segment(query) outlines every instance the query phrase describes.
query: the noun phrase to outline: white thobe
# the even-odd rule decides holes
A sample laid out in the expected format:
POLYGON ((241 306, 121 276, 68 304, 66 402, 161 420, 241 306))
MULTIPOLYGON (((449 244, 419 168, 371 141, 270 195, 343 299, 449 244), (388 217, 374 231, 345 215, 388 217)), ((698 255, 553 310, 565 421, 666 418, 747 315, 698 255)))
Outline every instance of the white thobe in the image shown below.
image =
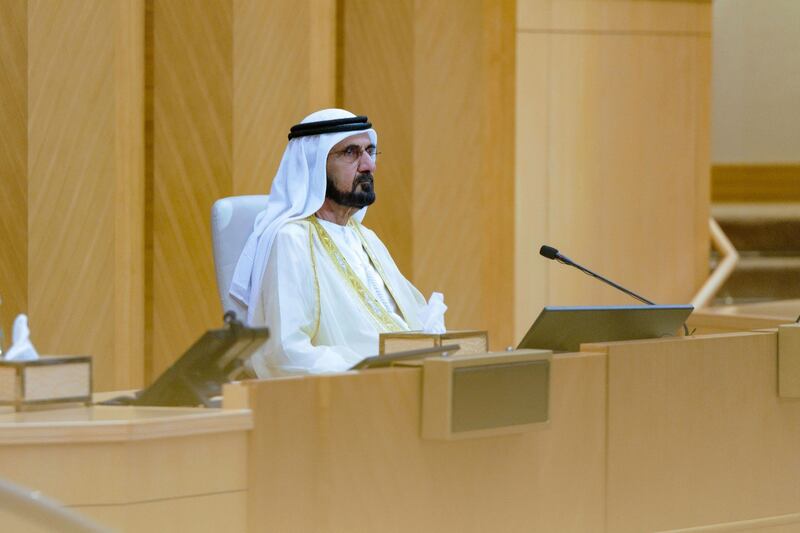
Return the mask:
POLYGON ((337 372, 347 370, 365 357, 377 354, 379 334, 383 332, 421 330, 420 315, 426 304, 421 294, 400 272, 383 244, 374 233, 351 219, 346 227, 324 221, 307 219, 286 224, 278 232, 273 243, 265 271, 258 305, 254 312, 252 324, 269 327, 270 337, 263 349, 252 357, 252 366, 259 378, 307 373, 337 372))

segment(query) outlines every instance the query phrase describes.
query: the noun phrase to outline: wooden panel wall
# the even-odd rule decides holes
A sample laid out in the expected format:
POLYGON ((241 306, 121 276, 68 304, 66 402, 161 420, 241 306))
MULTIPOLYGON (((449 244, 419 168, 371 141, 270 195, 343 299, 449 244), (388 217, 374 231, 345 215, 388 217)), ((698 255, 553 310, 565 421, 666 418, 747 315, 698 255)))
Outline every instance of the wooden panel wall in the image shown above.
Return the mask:
POLYGON ((35 345, 44 353, 86 353, 95 356, 95 385, 98 390, 133 388, 147 383, 171 363, 204 329, 221 324, 221 310, 215 291, 208 216, 213 200, 230 194, 266 193, 285 146, 287 128, 315 109, 336 105, 336 1, 215 0, 208 2, 149 0, 13 0, 0 5, 0 117, 5 128, 0 136, 0 166, 4 194, 0 200, 4 214, 0 227, 5 252, 0 255, 0 295, 5 299, 0 322, 7 330, 14 314, 28 311, 35 345))
POLYGON ((61 0, 32 0, 28 6, 28 128, 29 256, 28 269, 29 295, 28 310, 34 343, 41 353, 93 354, 96 381, 102 387, 131 387, 142 383, 141 344, 141 280, 143 250, 136 239, 140 229, 135 226, 143 206, 135 200, 140 193, 142 165, 141 91, 142 71, 141 54, 126 51, 141 45, 143 3, 130 0, 73 2, 61 0))
POLYGON ((444 292, 449 309, 446 324, 451 328, 472 327, 489 329, 494 348, 512 344, 513 288, 513 126, 514 2, 476 0, 460 3, 457 10, 445 3, 396 2, 389 4, 354 0, 345 2, 343 15, 342 100, 344 107, 369 115, 379 133, 381 155, 376 175, 379 198, 365 220, 384 239, 401 269, 427 297, 433 290, 444 292), (365 45, 364 35, 381 35, 380 45, 365 45))
POLYGON ((170 364, 203 330, 220 324, 209 236, 209 209, 216 197, 267 192, 285 145, 287 128, 315 109, 337 105, 371 116, 381 138, 377 201, 366 222, 383 236, 403 271, 426 293, 443 290, 449 305, 448 326, 488 328, 493 348, 514 344, 543 303, 592 303, 626 301, 572 272, 553 270, 535 255, 539 244, 549 240, 594 267, 659 301, 686 300, 705 273, 706 255, 709 22, 707 2, 526 0, 518 4, 502 0, 469 0, 458 7, 405 0, 390 3, 338 0, 175 0, 13 0, 2 4, 0 51, 3 132, 0 144, 5 213, 0 230, 6 249, 0 260, 4 324, 19 310, 29 311, 35 342, 43 352, 88 353, 96 357, 96 386, 100 390, 142 386, 170 364))
POLYGON ((0 240, 2 247, 0 251, 0 326, 9 342, 11 338, 11 325, 14 317, 27 309, 27 273, 28 235, 27 175, 27 0, 0 1, 0 125, 0 187, 3 191, 0 195, 0 240))
POLYGON ((709 187, 710 2, 521 0, 518 14, 516 224, 517 273, 516 332, 519 339, 544 304, 573 305, 635 303, 631 299, 571 269, 538 257, 538 247, 547 242, 577 261, 660 303, 686 303, 707 276, 709 187))

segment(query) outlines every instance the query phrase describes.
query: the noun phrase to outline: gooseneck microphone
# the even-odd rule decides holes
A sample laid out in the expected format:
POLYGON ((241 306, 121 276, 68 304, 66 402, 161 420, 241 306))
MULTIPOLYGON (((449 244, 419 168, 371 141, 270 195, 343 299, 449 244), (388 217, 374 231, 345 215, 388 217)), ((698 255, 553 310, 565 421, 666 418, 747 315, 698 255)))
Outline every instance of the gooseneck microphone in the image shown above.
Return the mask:
MULTIPOLYGON (((653 302, 588 269, 573 261, 569 258, 560 253, 557 249, 547 245, 543 245, 540 249, 540 254, 546 258, 574 267, 588 275, 597 279, 617 289, 642 302, 648 305, 658 305, 653 302)), ((688 328, 685 323, 683 326, 685 335, 690 336, 688 328)))
POLYGON ((556 249, 547 245, 543 245, 540 249, 540 254, 545 257, 576 268, 581 271, 590 276, 600 280, 609 285, 648 305, 656 305, 655 303, 625 288, 602 276, 582 266, 563 255, 556 249))

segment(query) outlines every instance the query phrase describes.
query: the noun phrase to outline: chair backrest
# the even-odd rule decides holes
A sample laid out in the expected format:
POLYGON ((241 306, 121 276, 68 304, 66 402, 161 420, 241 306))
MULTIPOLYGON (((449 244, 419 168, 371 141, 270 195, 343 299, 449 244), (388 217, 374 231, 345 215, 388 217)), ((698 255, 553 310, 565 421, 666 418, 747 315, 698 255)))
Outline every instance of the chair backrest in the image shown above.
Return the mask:
POLYGON ((234 310, 241 321, 246 318, 246 308, 231 297, 228 292, 235 267, 246 242, 253 229, 256 216, 266 208, 268 195, 246 195, 244 196, 235 196, 219 199, 213 204, 211 212, 211 228, 214 262, 218 291, 223 311, 234 310))

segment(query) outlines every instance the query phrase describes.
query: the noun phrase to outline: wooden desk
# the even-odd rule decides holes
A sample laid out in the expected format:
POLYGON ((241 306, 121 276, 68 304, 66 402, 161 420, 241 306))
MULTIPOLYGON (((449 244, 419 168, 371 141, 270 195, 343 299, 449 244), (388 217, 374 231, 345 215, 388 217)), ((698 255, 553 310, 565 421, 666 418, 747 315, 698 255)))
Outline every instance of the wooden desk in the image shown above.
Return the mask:
POLYGON ((225 388, 225 404, 254 410, 254 427, 249 437, 248 530, 306 531, 529 532, 756 531, 760 530, 800 531, 800 402, 777 398, 777 335, 774 331, 740 333, 586 345, 581 353, 553 356, 549 426, 522 434, 455 441, 427 441, 420 438, 421 370, 406 368, 239 383, 225 388))
POLYGON ((777 326, 793 322, 800 316, 800 299, 734 305, 713 307, 697 310, 691 315, 687 322, 690 329, 697 329, 696 334, 707 334, 740 331, 751 331, 761 329, 776 328, 777 326))
MULTIPOLYGON (((19 413, 0 411, 0 477, 43 493, 108 526, 121 531, 245 531, 247 434, 252 425, 251 413, 245 410, 234 410, 96 406, 67 408, 19 413)), ((0 513, 0 531, 36 531, 30 523, 12 515, 0 513)))
POLYGON ((97 408, 0 415, 0 476, 37 489, 107 524, 129 531, 308 531, 521 532, 764 531, 799 531, 800 523, 800 400, 780 399, 777 394, 777 333, 766 331, 584 345, 580 353, 554 355, 551 363, 549 424, 526 433, 452 441, 423 440, 419 433, 423 375, 420 368, 401 368, 234 383, 225 387, 225 410, 134 408, 97 408))
POLYGON ((225 388, 225 405, 252 408, 255 425, 250 436, 248 518, 250 531, 347 532, 373 531, 390 532, 548 532, 595 531, 604 523, 605 457, 605 356, 585 353, 556 356, 551 363, 551 424, 546 428, 526 433, 458 441, 432 441, 420 439, 422 375, 420 368, 399 368, 333 375, 245 382, 225 388))

